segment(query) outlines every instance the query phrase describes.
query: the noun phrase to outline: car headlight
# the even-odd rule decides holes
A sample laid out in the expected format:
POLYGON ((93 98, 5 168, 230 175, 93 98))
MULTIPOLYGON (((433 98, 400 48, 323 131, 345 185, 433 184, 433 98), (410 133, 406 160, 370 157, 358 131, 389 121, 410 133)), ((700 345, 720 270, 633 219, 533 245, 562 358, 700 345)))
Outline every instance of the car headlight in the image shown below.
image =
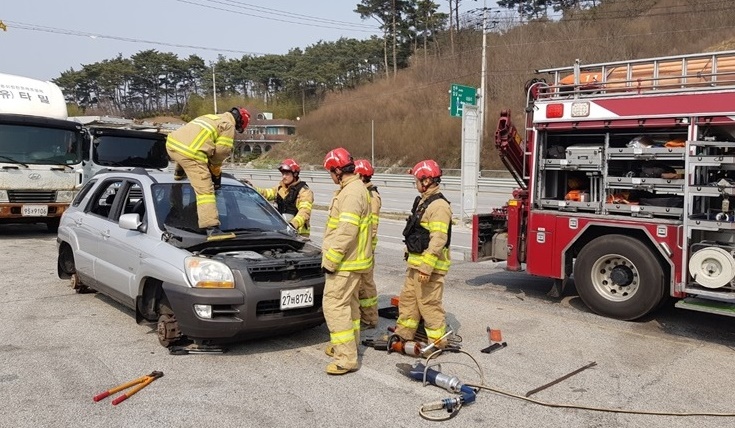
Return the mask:
POLYGON ((223 263, 205 258, 192 256, 185 259, 185 272, 190 283, 193 287, 206 288, 234 288, 234 277, 229 267, 223 263))
POLYGON ((76 191, 57 191, 56 194, 56 202, 63 203, 71 203, 75 196, 76 191))
POLYGON ((9 198, 7 190, 0 190, 0 202, 9 202, 9 198))

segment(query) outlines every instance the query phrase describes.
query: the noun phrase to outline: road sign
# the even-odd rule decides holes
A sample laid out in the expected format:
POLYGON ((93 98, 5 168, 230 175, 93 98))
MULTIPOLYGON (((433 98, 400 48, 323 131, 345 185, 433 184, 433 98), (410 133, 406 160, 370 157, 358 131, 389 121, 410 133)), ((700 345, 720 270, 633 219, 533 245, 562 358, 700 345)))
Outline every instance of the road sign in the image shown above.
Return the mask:
POLYGON ((477 89, 473 87, 460 85, 452 83, 450 93, 450 115, 454 117, 462 117, 463 104, 477 105, 477 89))

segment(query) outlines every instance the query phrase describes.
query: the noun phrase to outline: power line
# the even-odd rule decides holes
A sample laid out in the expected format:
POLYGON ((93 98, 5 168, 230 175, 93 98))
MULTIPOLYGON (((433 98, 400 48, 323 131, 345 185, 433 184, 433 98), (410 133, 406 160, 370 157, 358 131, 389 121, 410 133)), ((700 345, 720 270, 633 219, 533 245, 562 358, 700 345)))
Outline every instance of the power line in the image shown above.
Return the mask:
MULTIPOLYGON (((372 30, 357 28, 353 25, 334 26, 328 25, 323 25, 306 22, 301 22, 258 15, 219 7, 200 4, 192 1, 184 0, 175 0, 175 1, 209 9, 217 10, 247 16, 281 22, 306 26, 341 30, 358 32, 371 33, 377 32, 372 30)), ((219 3, 214 0, 204 0, 216 3, 219 3)))

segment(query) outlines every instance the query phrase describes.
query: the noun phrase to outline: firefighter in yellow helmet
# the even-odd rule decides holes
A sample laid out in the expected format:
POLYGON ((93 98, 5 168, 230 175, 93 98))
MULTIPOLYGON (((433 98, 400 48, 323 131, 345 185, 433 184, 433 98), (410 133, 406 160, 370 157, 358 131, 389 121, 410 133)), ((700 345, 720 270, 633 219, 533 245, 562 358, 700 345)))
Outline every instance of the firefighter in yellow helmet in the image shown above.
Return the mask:
POLYGON ((219 240, 235 237, 233 233, 221 232, 219 217, 216 205, 215 192, 220 187, 222 162, 232 153, 235 131, 243 132, 249 122, 250 116, 246 108, 236 107, 223 114, 211 114, 200 116, 168 135, 166 145, 169 156, 176 164, 174 178, 178 180, 188 177, 196 195, 198 223, 199 228, 206 229, 207 240, 219 240))
POLYGON ((399 299, 399 314, 395 332, 402 340, 412 340, 422 318, 429 342, 435 342, 437 347, 442 348, 446 346, 446 331, 445 312, 442 305, 444 280, 450 265, 450 246, 452 213, 449 203, 441 193, 439 185, 442 173, 438 164, 431 159, 417 163, 411 171, 416 181, 416 187, 420 194, 415 200, 411 215, 403 232, 406 245, 407 275, 399 299))
MULTIPOLYGON (((363 281, 360 283, 358 294, 360 309, 361 329, 373 329, 377 327, 378 321, 378 297, 377 288, 374 279, 374 268, 363 277, 363 281)), ((371 200, 371 224, 372 248, 374 253, 377 246, 378 238, 378 234, 379 216, 382 203, 378 188, 370 181, 374 173, 374 168, 368 160, 364 159, 359 159, 355 161, 355 172, 359 174, 370 194, 371 200)))
POLYGON ((360 179, 355 173, 355 165, 349 152, 343 148, 338 148, 329 152, 325 157, 324 166, 329 172, 335 184, 340 185, 331 202, 322 245, 322 268, 326 276, 323 304, 324 315, 330 334, 330 343, 324 351, 335 360, 326 367, 326 372, 333 375, 339 375, 358 370, 357 345, 360 333, 360 312, 358 298, 358 286, 373 268, 373 258, 371 236, 371 216, 370 195, 360 179))
POLYGON ((278 210, 291 225, 297 230, 300 235, 306 238, 310 237, 310 218, 314 199, 314 195, 305 182, 299 180, 299 174, 301 169, 298 163, 292 159, 285 159, 281 163, 278 168, 282 175, 282 179, 278 186, 270 188, 256 188, 257 191, 269 201, 276 201, 276 205, 278 210))

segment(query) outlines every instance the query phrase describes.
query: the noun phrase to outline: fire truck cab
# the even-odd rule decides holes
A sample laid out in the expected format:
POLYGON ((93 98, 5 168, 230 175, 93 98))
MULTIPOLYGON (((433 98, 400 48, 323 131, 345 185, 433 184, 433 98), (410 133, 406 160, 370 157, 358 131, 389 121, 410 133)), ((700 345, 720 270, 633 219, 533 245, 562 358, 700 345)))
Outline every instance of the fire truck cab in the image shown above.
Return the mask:
POLYGON ((557 295, 572 276, 580 298, 596 314, 624 320, 638 319, 659 307, 670 296, 679 299, 676 307, 735 316, 735 204, 731 206, 729 197, 735 197, 735 51, 719 52, 583 65, 578 61, 572 66, 537 71, 550 79, 532 79, 527 88, 526 130, 522 137, 512 124, 510 112, 502 112, 495 140, 501 157, 519 185, 505 207, 473 217, 473 260, 507 260, 507 270, 526 270, 529 274, 554 279, 557 295))

